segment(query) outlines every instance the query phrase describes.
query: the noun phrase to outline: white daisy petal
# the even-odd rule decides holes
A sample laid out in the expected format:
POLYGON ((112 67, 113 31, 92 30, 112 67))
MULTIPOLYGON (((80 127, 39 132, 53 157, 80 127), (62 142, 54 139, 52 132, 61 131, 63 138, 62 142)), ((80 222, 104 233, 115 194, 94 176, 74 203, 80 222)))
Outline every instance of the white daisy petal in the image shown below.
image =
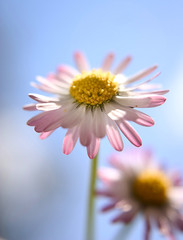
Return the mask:
POLYGON ((115 150, 120 151, 122 151, 123 147, 123 144, 121 136, 115 124, 110 118, 106 116, 106 133, 109 141, 115 150))
POLYGON ((72 67, 67 65, 60 65, 58 68, 59 75, 60 74, 64 74, 72 78, 76 77, 75 76, 79 74, 79 71, 78 71, 72 67))
POLYGON ((49 111, 58 109, 62 106, 55 103, 39 103, 41 104, 36 104, 37 111, 38 110, 45 111, 49 111))
POLYGON ((172 202, 177 202, 175 203, 182 205, 183 207, 183 190, 182 186, 175 186, 175 187, 170 189, 168 195, 169 193, 169 198, 170 198, 172 202))
MULTIPOLYGON (((53 129, 46 129, 50 126, 53 126, 56 122, 60 127, 60 117, 63 116, 64 113, 63 113, 62 109, 56 109, 58 110, 54 110, 41 113, 34 117, 30 119, 27 123, 30 126, 35 126, 35 131, 39 132, 39 133, 44 132, 51 131, 49 130, 54 130, 54 127, 53 129)), ((56 129, 56 126, 55 128, 56 129)))
POLYGON ((123 89, 125 88, 123 88, 119 89, 120 94, 122 94, 125 90, 125 92, 132 91, 139 89, 141 89, 143 86, 150 85, 146 83, 148 83, 158 76, 160 73, 158 73, 151 78, 147 80, 146 81, 139 84, 135 86, 128 88, 123 89))
POLYGON ((24 106, 23 109, 29 111, 33 111, 37 110, 36 105, 37 104, 28 104, 24 106))
POLYGON ((126 167, 126 163, 125 165, 123 161, 122 162, 120 156, 118 154, 114 154, 110 157, 109 162, 110 164, 117 169, 121 170, 121 171, 125 170, 123 171, 127 171, 126 167))
POLYGON ((66 78, 65 76, 64 78, 65 80, 63 80, 61 81, 60 75, 58 80, 56 79, 52 79, 52 83, 60 88, 67 89, 67 91, 70 87, 71 81, 73 79, 70 79, 69 83, 66 79, 66 78))
POLYGON ((105 105, 105 111, 108 116, 113 120, 116 121, 114 120, 118 120, 125 117, 126 113, 126 111, 119 109, 118 110, 115 104, 115 103, 109 103, 105 105))
POLYGON ((49 97, 38 94, 33 94, 32 93, 28 94, 29 97, 38 102, 43 103, 48 103, 59 102, 59 99, 57 98, 49 97))
POLYGON ((118 171, 115 169, 104 167, 100 168, 98 171, 98 175, 101 180, 106 184, 110 183, 111 181, 114 182, 118 181, 120 179, 120 175, 119 171, 118 171))
POLYGON ((85 71, 89 71, 90 67, 89 69, 89 65, 86 58, 85 57, 81 52, 76 52, 74 55, 74 59, 77 67, 80 72, 85 71))
POLYGON ((34 83, 35 82, 31 82, 31 86, 33 86, 33 87, 46 92, 51 93, 57 94, 57 90, 55 93, 55 89, 49 88, 51 87, 45 86, 43 83, 42 85, 34 83))
POLYGON ((89 145, 87 147, 87 152, 90 159, 94 159, 96 156, 99 150, 100 142, 100 138, 96 138, 96 137, 92 135, 91 141, 89 145))
POLYGON ((166 100, 167 99, 163 96, 159 95, 142 95, 138 96, 132 96, 126 97, 118 96, 114 97, 114 100, 123 106, 131 107, 135 108, 142 108, 155 107, 163 104, 166 100))
POLYGON ((41 140, 45 139, 52 134, 54 130, 47 132, 42 132, 40 135, 40 139, 43 139, 41 140))
POLYGON ((145 220, 145 240, 148 240, 150 235, 151 227, 150 221, 149 217, 146 217, 145 220))
POLYGON ((126 80, 127 80, 126 76, 125 76, 122 74, 117 74, 114 79, 114 82, 117 82, 119 86, 119 91, 121 89, 125 89, 125 87, 124 87, 126 84, 126 80))
MULTIPOLYGON (((148 95, 146 94, 151 95, 164 95, 170 91, 168 90, 164 90, 160 91, 149 91, 151 92, 144 91, 138 92, 139 97, 141 95, 148 95)), ((131 92, 130 94, 131 96, 135 96, 136 94, 136 92, 131 92)))
POLYGON ((79 136, 79 130, 78 126, 75 126, 75 127, 68 129, 68 130, 64 138, 63 145, 63 153, 67 155, 71 153, 73 149, 74 148, 79 136))
POLYGON ((65 128, 71 128, 75 126, 75 125, 79 125, 79 124, 84 116, 84 109, 82 108, 77 109, 77 108, 74 104, 73 106, 69 106, 66 108, 64 108, 65 114, 62 119, 61 124, 62 127, 65 128))
POLYGON ((47 80, 47 79, 40 76, 38 76, 37 75, 36 80, 44 85, 53 89, 55 89, 55 91, 59 90, 58 86, 54 86, 56 85, 51 81, 47 80))
POLYGON ((131 56, 128 56, 123 60, 121 62, 116 68, 113 72, 115 74, 119 74, 120 73, 128 66, 132 59, 131 56))
POLYGON ((162 86, 162 84, 155 83, 151 84, 153 83, 149 84, 150 83, 147 84, 145 83, 143 84, 137 89, 142 90, 147 90, 156 89, 160 89, 162 86))
POLYGON ((132 121, 140 125, 144 126, 149 127, 154 125, 154 121, 151 117, 144 113, 135 109, 132 109, 128 108, 130 109, 126 109, 127 114, 125 118, 130 121, 132 121))
MULTIPOLYGON (((110 203, 106 205, 103 207, 102 207, 101 211, 104 212, 108 211, 114 208, 116 204, 116 202, 111 202, 113 203, 110 203)), ((105 192, 104 194, 102 194, 104 197, 105 192)), ((98 195, 99 195, 98 191, 97 194, 98 195)))
POLYGON ((133 211, 124 212, 120 214, 112 220, 113 223, 120 222, 122 222, 126 224, 132 221, 135 216, 137 212, 138 211, 133 210, 133 211))
POLYGON ((93 117, 91 111, 87 111, 86 109, 84 117, 80 125, 80 143, 84 146, 89 146, 91 142, 92 138, 92 123, 93 117))
POLYGON ((142 145, 142 142, 140 137, 133 127, 126 121, 124 120, 119 120, 115 122, 117 123, 117 124, 120 129, 130 142, 134 145, 138 147, 142 145))
POLYGON ((42 82, 42 85, 39 85, 32 83, 32 87, 33 86, 44 91, 50 92, 51 93, 60 94, 67 95, 69 94, 69 90, 68 88, 64 88, 60 87, 59 86, 54 84, 54 82, 52 82, 44 78, 38 76, 37 78, 37 82, 38 80, 41 84, 42 82))
POLYGON ((112 102, 111 102, 109 106, 107 105, 105 106, 106 112, 110 118, 114 120, 118 120, 122 119, 132 121, 140 125, 145 126, 150 126, 154 125, 154 122, 152 118, 146 114, 133 108, 131 108, 119 105, 118 103, 112 102), (123 114, 120 118, 120 110, 122 111, 121 114, 123 114), (114 116, 111 115, 113 114, 114 116))
POLYGON ((156 65, 154 66, 149 68, 139 72, 139 73, 136 74, 130 77, 129 76, 126 82, 126 84, 129 84, 141 79, 145 77, 150 74, 157 69, 158 66, 156 65))
POLYGON ((94 110, 93 117, 93 131, 94 135, 98 138, 103 138, 106 134, 106 129, 105 118, 104 113, 100 110, 102 109, 98 108, 94 110))
POLYGON ((109 71, 111 67, 114 60, 114 54, 113 53, 109 53, 105 58, 101 68, 103 71, 109 71))

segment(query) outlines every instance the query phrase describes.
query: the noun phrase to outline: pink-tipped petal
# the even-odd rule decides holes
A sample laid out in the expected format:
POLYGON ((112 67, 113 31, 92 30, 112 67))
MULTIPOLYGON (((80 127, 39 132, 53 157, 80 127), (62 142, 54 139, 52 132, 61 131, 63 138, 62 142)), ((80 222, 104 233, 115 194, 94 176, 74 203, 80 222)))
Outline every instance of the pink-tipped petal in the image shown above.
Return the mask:
POLYGON ((176 170, 175 170, 171 172, 169 176, 174 186, 179 186, 183 185, 183 180, 180 172, 176 170))
POLYGON ((31 126, 35 126, 35 124, 39 123, 39 121, 43 120, 45 118, 49 115, 49 113, 43 112, 33 117, 27 121, 27 125, 31 126))
POLYGON ((36 105, 37 104, 27 104, 29 105, 25 105, 23 108, 24 110, 31 111, 36 111, 37 110, 36 105))
POLYGON ((136 131, 127 121, 123 120, 120 121, 119 119, 118 121, 116 121, 117 124, 120 129, 130 142, 134 145, 138 147, 140 147, 142 144, 141 138, 140 137, 136 131))
POLYGON ((164 104, 165 100, 166 102, 166 97, 165 97, 161 95, 153 95, 150 97, 150 101, 148 105, 146 106, 149 107, 156 107, 161 105, 164 104))
POLYGON ((77 67, 80 72, 85 71, 89 71, 90 68, 88 63, 87 60, 83 54, 84 53, 79 52, 75 52, 74 57, 75 62, 77 67))
POLYGON ((129 96, 127 97, 117 96, 114 98, 115 100, 116 101, 123 106, 134 108, 146 108, 155 107, 163 104, 166 100, 166 98, 164 96, 160 95, 142 95, 138 96, 129 96))
POLYGON ((73 78, 78 74, 80 73, 77 71, 77 70, 70 66, 66 65, 60 65, 58 68, 58 72, 62 74, 65 74, 72 78, 73 78))
POLYGON ((92 127, 93 117, 91 111, 86 110, 85 113, 84 117, 80 125, 80 134, 79 132, 80 138, 80 143, 84 146, 89 146, 92 140, 92 127))
POLYGON ((41 113, 30 119, 27 123, 30 126, 35 126, 35 131, 40 133, 45 132, 47 132, 53 130, 57 128, 61 125, 61 118, 63 114, 63 110, 61 109, 56 109, 58 110, 54 110, 41 113))
POLYGON ((40 135, 40 139, 43 140, 47 138, 49 136, 54 132, 54 130, 52 131, 46 132, 42 132, 40 135))
POLYGON ((93 136, 92 137, 90 144, 87 146, 87 152, 90 159, 94 159, 96 156, 99 150, 100 143, 100 139, 93 136))
POLYGON ((158 66, 156 65, 154 66, 153 66, 149 68, 139 72, 139 73, 136 74, 132 76, 127 79, 126 84, 129 84, 136 81, 141 79, 145 77, 150 74, 157 69, 158 66))
POLYGON ((178 230, 183 231, 183 216, 181 215, 180 214, 176 221, 176 226, 180 229, 178 230))
POLYGON ((41 104, 36 104, 36 106, 37 110, 44 111, 48 111, 55 110, 61 108, 61 106, 56 104, 57 103, 39 103, 41 104))
POLYGON ((109 211, 110 210, 114 208, 115 208, 117 202, 116 201, 111 203, 110 203, 104 206, 101 210, 103 212, 109 211))
POLYGON ((121 157, 117 154, 113 154, 109 159, 109 163, 116 168, 121 170, 122 171, 126 171, 126 164, 122 161, 121 157))
POLYGON ((72 84, 72 79, 73 81, 74 77, 71 77, 64 73, 58 73, 55 79, 57 79, 57 82, 53 81, 56 82, 54 83, 62 87, 66 87, 64 88, 68 87, 69 89, 71 82, 72 84))
POLYGON ((103 62, 102 67, 101 67, 103 71, 109 71, 111 67, 114 60, 114 53, 109 53, 105 58, 103 62))
POLYGON ((97 173, 99 178, 106 184, 112 183, 110 182, 112 181, 116 181, 120 179, 120 176, 119 171, 118 171, 115 169, 110 168, 106 167, 102 167, 104 168, 100 168, 97 173))
POLYGON ((170 240, 176 240, 172 232, 172 226, 170 224, 169 219, 168 219, 164 217, 160 216, 158 220, 157 221, 158 227, 161 233, 165 236, 170 240))
POLYGON ((100 108, 96 108, 94 111, 93 116, 93 129, 94 135, 98 138, 102 138, 106 135, 106 131, 105 116, 103 112, 102 112, 100 108))
POLYGON ((123 223, 127 224, 133 220, 136 214, 136 211, 127 211, 129 212, 124 212, 119 215, 112 220, 113 223, 119 222, 123 222, 123 223))
POLYGON ((38 89, 46 92, 55 94, 55 93, 54 89, 50 88, 47 86, 43 84, 37 84, 33 82, 31 82, 31 86, 38 89))
MULTIPOLYGON (((152 88, 150 86, 152 85, 148 84, 150 82, 155 78, 160 75, 160 72, 158 72, 158 73, 149 79, 144 82, 141 83, 132 87, 126 88, 124 89, 123 85, 122 88, 122 95, 124 90, 125 92, 128 91, 140 90, 140 89, 144 87, 142 86, 146 86, 146 89, 148 85, 150 88, 151 90, 152 88)), ((147 94, 151 93, 152 92, 147 92, 147 94)), ((141 93, 140 91, 139 93, 141 93)))
POLYGON ((109 197, 113 197, 113 193, 107 190, 96 190, 95 193, 97 196, 109 197))
POLYGON ((28 94, 30 98, 31 98, 36 101, 42 103, 56 102, 60 101, 56 98, 53 98, 45 96, 39 94, 35 94, 29 93, 31 94, 28 94))
POLYGON ((82 120, 84 116, 83 117, 84 113, 84 109, 83 107, 77 108, 77 105, 75 104, 69 104, 67 108, 64 109, 65 115, 63 116, 61 126, 64 128, 71 128, 79 124, 82 120))
POLYGON ((43 125, 39 123, 39 124, 36 125, 34 129, 35 129, 35 131, 39 133, 43 132, 47 132, 52 131, 56 129, 61 126, 61 122, 60 120, 56 120, 54 121, 49 121, 49 123, 43 123, 43 125))
POLYGON ((70 129, 69 128, 65 136, 63 143, 63 153, 67 155, 71 153, 74 148, 79 136, 79 128, 76 126, 74 127, 70 129))
POLYGON ((109 141, 115 150, 120 151, 122 151, 123 147, 123 144, 121 136, 118 129, 117 128, 115 124, 110 118, 106 116, 106 133, 109 141))
POLYGON ((59 89, 63 91, 64 89, 64 91, 68 90, 69 91, 70 86, 71 82, 71 78, 68 77, 62 74, 62 75, 60 74, 57 79, 53 79, 52 81, 55 86, 59 87, 59 89))
POLYGON ((59 89, 53 82, 54 79, 51 80, 53 81, 50 81, 47 79, 40 76, 38 76, 37 75, 36 80, 39 82, 43 85, 48 87, 48 88, 52 89, 57 92, 58 90, 59 92, 59 89))
MULTIPOLYGON (((130 121, 132 121, 140 125, 149 127, 154 125, 154 121, 151 117, 144 113, 140 111, 133 108, 126 107, 116 103, 117 104, 115 108, 118 109, 119 109, 126 113, 124 116, 124 119, 130 121)), ((116 119, 114 120, 118 120, 120 119, 116 119)))
POLYGON ((110 103, 109 103, 105 105, 105 111, 108 116, 113 120, 116 121, 114 120, 118 120, 125 117, 126 113, 127 112, 118 108, 119 104, 113 103, 114 102, 110 103))
POLYGON ((128 66, 132 59, 131 56, 127 56, 124 60, 122 60, 115 70, 113 72, 114 74, 118 74, 122 72, 123 72, 124 69, 128 66))
POLYGON ((146 218, 145 221, 145 233, 144 240, 149 240, 150 236, 151 227, 149 218, 146 218))
POLYGON ((47 75, 47 79, 50 81, 51 81, 56 78, 56 74, 54 73, 50 73, 47 75))
POLYGON ((69 90, 67 89, 62 88, 55 84, 55 80, 53 80, 51 81, 45 78, 38 76, 36 80, 42 84, 31 83, 32 86, 43 91, 44 91, 55 94, 62 95, 60 94, 67 95, 69 94, 69 90))
POLYGON ((38 85, 37 85, 33 83, 32 85, 37 88, 42 90, 45 91, 56 94, 61 95, 67 95, 71 94, 69 92, 70 84, 70 80, 68 80, 67 81, 68 77, 63 78, 66 79, 64 80, 57 77, 56 78, 51 80, 51 81, 42 77, 39 77, 38 75, 37 80, 42 84, 38 85))
POLYGON ((143 95, 151 94, 156 95, 163 95, 169 92, 169 90, 161 90, 163 91, 158 91, 144 92, 138 92, 138 94, 143 95))
POLYGON ((135 109, 129 109, 131 108, 127 109, 127 112, 126 119, 134 122, 140 125, 144 126, 149 127, 154 125, 154 121, 151 117, 144 113, 135 109))

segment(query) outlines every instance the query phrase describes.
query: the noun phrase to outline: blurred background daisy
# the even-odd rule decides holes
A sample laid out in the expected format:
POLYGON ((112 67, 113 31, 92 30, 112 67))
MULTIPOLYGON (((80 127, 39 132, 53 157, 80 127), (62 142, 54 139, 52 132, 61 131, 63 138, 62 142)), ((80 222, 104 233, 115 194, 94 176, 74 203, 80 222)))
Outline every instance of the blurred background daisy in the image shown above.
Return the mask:
MULTIPOLYGON (((29 84, 38 75, 46 76, 49 71, 53 72, 60 63, 73 65, 72 55, 75 50, 82 50, 89 58, 92 66, 100 66, 104 56, 110 51, 116 53, 116 63, 129 54, 134 58, 130 66, 125 70, 125 74, 130 75, 140 70, 155 64, 159 65, 158 70, 162 72, 152 83, 161 83, 164 89, 170 89, 166 103, 157 109, 145 109, 146 113, 153 117, 156 125, 151 128, 145 129, 141 126, 136 126, 136 130, 140 133, 144 146, 151 146, 162 163, 170 167, 178 166, 183 175, 182 155, 183 151, 183 111, 181 105, 183 101, 183 72, 182 68, 183 60, 183 29, 182 1, 157 1, 149 2, 142 0, 138 1, 132 0, 128 1, 114 0, 88 1, 80 0, 76 1, 54 0, 50 1, 34 0, 28 2, 21 0, 1 0, 0 5, 0 67, 1 82, 0 95, 1 99, 0 164, 0 236, 9 240, 71 240, 73 236, 77 240, 84 240, 86 205, 90 162, 84 149, 79 143, 68 157, 62 153, 62 143, 66 130, 60 129, 52 134, 47 140, 41 141, 36 133, 25 124, 33 113, 22 111, 22 105, 30 102, 26 93, 35 91, 29 84)), ((105 215, 97 214, 96 239, 115 239, 122 229, 120 224, 112 225, 108 222, 112 218, 111 213, 105 215)), ((112 153, 113 149, 105 138, 101 143, 100 154, 100 165, 106 165, 106 157, 112 153)), ((139 217, 135 228, 131 229, 128 239, 134 239, 137 232, 143 230, 143 223, 139 217)), ((162 239, 155 229, 152 234, 152 239, 162 239)), ((123 137, 125 148, 131 147, 127 140, 123 137)), ((99 212, 99 208, 105 200, 99 200, 96 211, 99 212)), ((183 237, 178 235, 177 240, 183 237)))

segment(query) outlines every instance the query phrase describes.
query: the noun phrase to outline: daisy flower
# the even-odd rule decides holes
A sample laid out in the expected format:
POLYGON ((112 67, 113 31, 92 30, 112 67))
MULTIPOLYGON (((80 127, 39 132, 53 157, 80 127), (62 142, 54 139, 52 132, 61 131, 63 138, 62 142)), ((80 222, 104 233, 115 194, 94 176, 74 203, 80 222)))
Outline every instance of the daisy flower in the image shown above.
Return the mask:
POLYGON ((81 144, 87 148, 88 156, 92 159, 97 155, 100 143, 100 139, 106 136, 113 147, 118 151, 122 151, 123 147, 123 142, 121 136, 120 131, 126 136, 131 143, 138 147, 142 144, 141 140, 138 134, 128 121, 134 122, 143 126, 151 126, 155 123, 151 117, 135 109, 136 108, 147 108, 159 106, 164 103, 166 99, 163 95, 169 91, 166 90, 162 91, 160 90, 156 91, 148 90, 157 86, 148 83, 159 74, 146 81, 132 87, 131 84, 145 77, 155 71, 158 66, 153 66, 136 74, 129 77, 122 74, 123 71, 131 61, 131 57, 126 57, 114 70, 110 70, 115 56, 112 53, 107 55, 100 69, 90 69, 89 64, 82 53, 76 52, 74 57, 77 69, 71 67, 66 65, 61 65, 57 70, 55 74, 51 74, 47 78, 37 77, 39 84, 33 83, 34 87, 46 92, 54 94, 56 97, 50 97, 37 94, 29 94, 29 97, 38 103, 30 104, 24 107, 25 110, 38 110, 43 111, 26 122, 30 126, 34 126, 35 131, 41 134, 41 139, 45 139, 57 128, 62 127, 68 129, 63 142, 63 153, 70 154, 79 138, 81 144))
POLYGON ((152 224, 155 223, 161 232, 170 239, 174 240, 174 231, 177 229, 183 231, 183 216, 182 212, 183 208, 183 188, 180 176, 177 172, 169 172, 157 165, 153 158, 153 156, 151 152, 147 150, 142 151, 129 151, 120 155, 120 154, 111 155, 110 162, 115 168, 101 168, 98 172, 98 176, 105 186, 104 189, 96 191, 98 195, 108 197, 111 201, 101 209, 105 212, 112 209, 118 209, 120 213, 112 221, 114 224, 115 222, 130 223, 138 213, 142 214, 145 220, 145 235, 144 239, 148 240, 152 224))

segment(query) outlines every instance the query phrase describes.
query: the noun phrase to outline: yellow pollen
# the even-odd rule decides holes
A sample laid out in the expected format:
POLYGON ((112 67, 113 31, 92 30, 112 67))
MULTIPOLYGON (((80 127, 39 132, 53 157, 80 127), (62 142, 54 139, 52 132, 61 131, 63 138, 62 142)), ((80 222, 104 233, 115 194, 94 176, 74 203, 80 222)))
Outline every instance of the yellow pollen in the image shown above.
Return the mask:
POLYGON ((118 83, 114 81, 115 76, 109 72, 104 72, 101 70, 93 70, 90 72, 84 72, 81 74, 76 76, 73 80, 72 84, 70 88, 70 93, 72 96, 78 103, 82 103, 88 105, 94 106, 96 105, 100 105, 111 100, 117 93, 118 89, 118 83))
POLYGON ((169 179, 161 171, 157 170, 147 170, 138 175, 133 184, 133 193, 137 200, 143 205, 147 206, 151 205, 160 206, 166 203, 167 201, 167 192, 170 185, 169 179))

